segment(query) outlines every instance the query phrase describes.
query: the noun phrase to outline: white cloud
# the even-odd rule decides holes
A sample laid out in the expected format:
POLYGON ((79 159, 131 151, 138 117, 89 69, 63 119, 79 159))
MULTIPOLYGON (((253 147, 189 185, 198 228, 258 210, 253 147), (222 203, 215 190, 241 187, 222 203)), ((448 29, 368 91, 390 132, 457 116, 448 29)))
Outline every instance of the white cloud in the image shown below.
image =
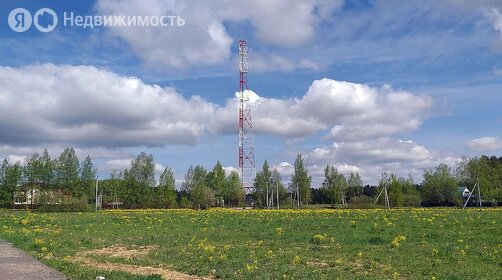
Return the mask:
POLYGON ((110 160, 106 161, 100 169, 109 172, 116 171, 120 171, 119 172, 129 168, 131 163, 132 159, 112 159, 114 160, 110 160))
POLYGON ((345 142, 335 142, 329 147, 319 147, 304 153, 305 161, 312 173, 314 186, 320 186, 323 180, 323 168, 327 165, 334 165, 343 174, 347 176, 352 172, 359 172, 365 184, 377 184, 382 172, 390 172, 400 176, 406 177, 410 175, 418 182, 421 182, 424 169, 432 169, 441 163, 445 163, 453 167, 460 162, 461 158, 449 154, 445 154, 435 151, 431 151, 424 146, 410 140, 395 140, 389 137, 367 140, 345 142))
MULTIPOLYGON (((126 169, 129 165, 131 155, 121 151, 120 147, 159 146, 174 144, 197 144, 205 133, 216 135, 231 134, 237 131, 236 116, 238 105, 237 98, 228 99, 225 105, 214 104, 195 96, 185 98, 173 89, 146 84, 134 77, 125 77, 89 66, 59 66, 47 64, 27 66, 18 68, 0 67, 0 129, 5 132, 0 137, 0 152, 7 155, 25 155, 42 151, 38 147, 48 146, 52 157, 57 156, 66 145, 78 147, 77 154, 82 158, 88 154, 94 157, 109 159, 101 168, 107 171, 126 169)), ((323 79, 314 81, 305 95, 300 98, 284 99, 261 97, 253 91, 246 92, 252 107, 255 133, 278 136, 290 141, 326 132, 325 139, 331 139, 334 143, 329 147, 319 147, 306 155, 307 163, 322 169, 325 164, 335 164, 342 170, 367 170, 373 163, 390 167, 397 164, 419 170, 437 162, 437 155, 413 141, 399 141, 392 139, 393 135, 418 129, 433 104, 429 97, 416 95, 387 86, 377 88, 362 84, 323 79)), ((276 166, 285 178, 292 174, 292 165, 284 162, 276 166)), ((156 173, 162 172, 163 166, 156 164, 156 173)))
POLYGON ((229 176, 233 171, 238 172, 238 171, 235 167, 231 166, 223 166, 223 168, 225 172, 226 176, 229 176))
MULTIPOLYGON (((292 139, 306 137, 327 129, 331 127, 331 131, 327 137, 345 141, 357 141, 389 136, 394 134, 416 130, 421 124, 432 104, 431 98, 424 96, 419 96, 403 91, 395 91, 389 86, 374 88, 367 85, 326 79, 314 81, 305 95, 300 99, 280 99, 261 97, 254 97, 258 102, 252 107, 254 127, 256 133, 270 134, 292 139)), ((236 133, 235 112, 237 105, 237 99, 228 99, 226 105, 217 109, 215 122, 209 126, 212 133, 236 133)))
POLYGON ((4 132, 0 137, 0 142, 6 144, 26 145, 59 143, 97 147, 101 146, 120 147, 144 145, 149 146, 161 146, 169 144, 195 144, 204 132, 205 126, 201 120, 210 119, 216 106, 196 96, 186 99, 171 88, 162 88, 156 85, 148 85, 134 77, 123 77, 107 71, 88 66, 60 66, 45 64, 17 68, 0 67, 0 127, 4 132))
POLYGON ((271 170, 275 169, 279 172, 281 176, 283 181, 286 182, 289 180, 294 171, 294 166, 287 162, 282 162, 277 165, 272 166, 271 170))
POLYGON ((488 12, 488 15, 493 24, 493 28, 499 32, 502 37, 502 15, 498 9, 494 8, 488 12))
MULTIPOLYGON (((18 68, 0 67, 0 128, 5 132, 0 137, 0 142, 6 145, 27 146, 44 144, 105 147, 160 146, 172 144, 196 144, 206 131, 216 135, 236 133, 237 98, 228 99, 225 105, 221 106, 208 102, 197 96, 185 98, 173 89, 146 84, 134 77, 125 77, 89 66, 60 66, 47 64, 27 66, 18 68)), ((431 106, 431 101, 428 97, 415 95, 402 91, 394 91, 391 87, 375 88, 366 85, 325 79, 313 82, 307 93, 300 99, 282 99, 261 97, 252 91, 246 92, 253 110, 253 120, 256 133, 273 135, 291 139, 303 138, 331 128, 328 136, 339 142, 359 141, 384 137, 417 129, 431 106)), ((108 153, 108 150, 92 150, 93 154, 108 153)))
POLYGON ((498 137, 483 137, 479 138, 473 139, 467 142, 467 144, 468 148, 474 151, 498 151, 502 150, 502 139, 498 137))
POLYGON ((25 161, 27 157, 23 155, 8 155, 6 157, 11 164, 19 162, 20 164, 24 164, 25 161))
MULTIPOLYGON (((127 0, 101 0, 96 3, 96 9, 98 13, 106 15, 178 15, 185 20, 185 26, 151 27, 109 27, 111 33, 128 42, 134 52, 146 62, 158 65, 167 65, 181 68, 193 65, 209 65, 219 63, 229 58, 231 45, 233 40, 228 33, 224 24, 228 22, 243 23, 250 23, 258 39, 269 44, 285 47, 295 47, 303 44, 313 38, 316 26, 323 20, 327 19, 333 10, 341 7, 343 1, 310 0, 276 1, 260 0, 252 1, 218 0, 212 1, 190 0, 186 1, 156 0, 142 2, 127 0)), ((284 60, 282 67, 289 67, 284 60)))

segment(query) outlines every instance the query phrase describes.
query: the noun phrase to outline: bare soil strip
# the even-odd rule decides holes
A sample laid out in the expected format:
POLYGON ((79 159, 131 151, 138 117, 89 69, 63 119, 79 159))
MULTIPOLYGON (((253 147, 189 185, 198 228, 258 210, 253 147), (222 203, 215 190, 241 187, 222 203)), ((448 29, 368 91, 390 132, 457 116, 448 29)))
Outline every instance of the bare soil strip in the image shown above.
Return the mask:
POLYGON ((163 279, 170 280, 208 280, 213 278, 195 276, 162 267, 142 266, 139 265, 123 264, 112 262, 105 262, 93 260, 92 256, 118 257, 126 259, 134 259, 139 258, 148 254, 150 250, 157 248, 156 246, 140 246, 132 248, 128 248, 122 245, 112 245, 114 246, 77 253, 71 260, 75 263, 80 264, 91 268, 109 271, 120 271, 138 275, 160 275, 163 279))

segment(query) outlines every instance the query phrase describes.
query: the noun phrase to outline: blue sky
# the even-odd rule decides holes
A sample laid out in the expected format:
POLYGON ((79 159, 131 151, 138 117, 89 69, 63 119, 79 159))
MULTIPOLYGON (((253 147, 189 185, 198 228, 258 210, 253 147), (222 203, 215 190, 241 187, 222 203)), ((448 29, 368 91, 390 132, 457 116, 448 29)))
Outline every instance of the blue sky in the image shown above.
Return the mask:
POLYGON ((152 153, 159 165, 172 167, 180 180, 189 164, 201 164, 209 168, 219 159, 229 169, 236 166, 237 157, 236 112, 232 115, 238 83, 236 44, 240 38, 248 39, 250 65, 249 84, 252 91, 261 98, 253 105, 257 162, 260 167, 265 159, 280 171, 285 181, 289 179, 295 154, 303 154, 317 186, 322 180, 322 167, 333 163, 342 173, 359 172, 367 183, 376 183, 381 172, 393 172, 403 176, 410 174, 419 182, 423 171, 444 162, 454 167, 463 156, 502 155, 502 115, 500 111, 502 84, 502 4, 498 1, 334 1, 317 0, 295 1, 179 1, 157 0, 138 2, 114 0, 110 1, 18 1, 0 3, 0 48, 0 95, 3 105, 0 126, 11 131, 0 136, 0 153, 14 161, 47 147, 54 157, 66 146, 75 146, 82 157, 89 153, 96 161, 101 176, 105 176, 113 169, 126 169, 128 161, 141 151, 152 153), (91 28, 63 25, 64 12, 85 16, 108 15, 143 16, 178 15, 187 21, 184 26, 99 27, 91 28), (13 32, 7 20, 11 11, 20 6, 33 14, 40 8, 52 8, 60 20, 54 31, 42 33, 33 26, 26 32, 13 32))

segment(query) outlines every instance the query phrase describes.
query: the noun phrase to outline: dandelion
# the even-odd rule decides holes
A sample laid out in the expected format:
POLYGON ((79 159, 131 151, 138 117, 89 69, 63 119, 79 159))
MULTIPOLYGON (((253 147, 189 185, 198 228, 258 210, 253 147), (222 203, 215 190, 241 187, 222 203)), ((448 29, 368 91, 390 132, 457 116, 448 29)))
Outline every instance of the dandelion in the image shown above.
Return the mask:
POLYGON ((397 236, 392 240, 391 244, 392 248, 398 248, 400 246, 400 242, 407 240, 405 239, 407 238, 403 235, 399 235, 397 236))
POLYGON ((249 272, 251 272, 257 269, 258 268, 256 264, 253 264, 249 265, 251 264, 246 264, 246 270, 249 272))
POLYGON ((358 257, 362 257, 363 255, 362 251, 361 253, 360 251, 357 255, 358 257))
POLYGON ((318 245, 325 239, 325 236, 319 234, 315 234, 317 235, 314 235, 313 240, 314 243, 318 245))
POLYGON ((45 243, 43 239, 38 239, 38 238, 34 240, 34 243, 37 245, 43 245, 45 243))
POLYGON ((465 257, 466 255, 466 254, 465 250, 461 249, 459 252, 460 257, 465 257))
POLYGON ((432 250, 432 254, 433 256, 437 256, 439 254, 439 250, 437 248, 433 248, 432 250))
POLYGON ((269 258, 273 258, 274 256, 273 251, 270 249, 269 249, 266 254, 266 257, 269 258))
POLYGON ((283 231, 284 230, 280 227, 279 227, 275 229, 276 234, 281 235, 282 235, 283 231))

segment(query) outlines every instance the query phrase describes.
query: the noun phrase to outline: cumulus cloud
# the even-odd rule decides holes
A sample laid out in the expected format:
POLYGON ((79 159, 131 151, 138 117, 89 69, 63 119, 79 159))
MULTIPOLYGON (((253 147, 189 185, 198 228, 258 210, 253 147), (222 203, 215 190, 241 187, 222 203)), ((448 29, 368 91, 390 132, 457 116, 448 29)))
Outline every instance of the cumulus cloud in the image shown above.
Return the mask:
MULTIPOLYGON (((237 133, 236 117, 238 106, 237 97, 227 99, 225 104, 220 105, 209 102, 197 96, 184 97, 173 89, 147 84, 137 78, 120 76, 108 71, 89 66, 60 66, 46 64, 20 67, 0 67, 0 129, 5 132, 0 135, 0 153, 17 157, 41 151, 38 147, 49 146, 51 155, 55 156, 67 145, 76 146, 79 156, 84 157, 88 154, 94 157, 110 159, 102 168, 107 171, 124 169, 129 165, 131 156, 121 151, 120 147, 159 147, 175 144, 196 145, 204 135, 208 133, 216 136, 237 133)), ((263 97, 252 91, 244 92, 252 109, 255 133, 281 137, 288 141, 300 139, 320 133, 333 143, 328 147, 319 147, 306 155, 307 163, 320 169, 326 164, 334 164, 346 171, 362 170, 372 164, 390 165, 398 163, 420 163, 425 167, 435 162, 435 155, 423 146, 411 141, 393 140, 393 135, 414 130, 420 126, 432 105, 431 98, 384 86, 379 88, 361 84, 325 79, 314 81, 305 95, 299 98, 284 99, 263 97)), ((291 164, 284 162, 276 166, 283 176, 288 177, 292 171, 291 164)), ((163 166, 158 165, 155 172, 160 173, 163 166)))
MULTIPOLYGON (((300 99, 280 99, 259 97, 259 102, 252 107, 254 120, 254 128, 256 133, 270 134, 288 138, 303 138, 324 130, 330 128, 331 130, 327 137, 345 141, 357 141, 384 137, 398 133, 413 131, 420 126, 432 105, 432 100, 426 96, 420 96, 404 91, 395 91, 389 85, 378 89, 367 85, 326 79, 314 81, 305 95, 300 99)), ((235 133, 235 111, 238 105, 236 99, 228 99, 226 106, 216 109, 216 122, 211 125, 210 129, 215 133, 235 133)))
POLYGON ((377 184, 382 172, 391 172, 402 177, 412 176, 417 182, 421 181, 424 170, 433 168, 441 163, 445 163, 450 166, 454 166, 460 162, 461 158, 452 155, 429 150, 424 146, 410 140, 395 140, 389 137, 372 140, 365 140, 357 142, 335 142, 329 147, 319 147, 312 150, 304 152, 305 161, 312 173, 315 186, 320 186, 323 179, 322 169, 327 165, 333 165, 343 174, 347 176, 352 172, 359 172, 362 177, 364 182, 368 184, 377 184))
MULTIPOLYGON (((120 76, 108 71, 89 66, 60 66, 46 64, 27 66, 18 68, 0 67, 0 128, 5 132, 0 137, 0 143, 22 145, 69 143, 86 147, 162 146, 172 144, 196 144, 206 132, 217 135, 237 133, 236 114, 238 106, 237 97, 229 99, 223 106, 211 103, 197 96, 186 98, 173 89, 146 84, 137 78, 120 76)), ((300 139, 331 128, 327 136, 342 142, 359 141, 378 138, 419 128, 432 102, 428 97, 415 95, 402 91, 394 91, 391 87, 375 88, 361 84, 323 79, 314 81, 305 95, 299 99, 282 99, 261 97, 253 91, 247 91, 246 95, 253 112, 255 132, 292 139, 300 139)))
POLYGON ((467 142, 467 144, 468 148, 474 151, 497 151, 502 150, 502 139, 498 137, 483 137, 479 138, 473 139, 467 142))
POLYGON ((22 145, 46 143, 69 143, 85 146, 96 146, 119 147, 144 145, 149 146, 162 146, 168 144, 195 144, 204 131, 204 124, 199 120, 210 118, 215 106, 196 96, 186 99, 173 89, 145 84, 136 77, 123 77, 107 71, 88 66, 59 66, 47 64, 21 67, 20 68, 0 67, 0 129, 4 131, 0 137, 0 143, 22 145))
MULTIPOLYGON (((185 26, 176 27, 110 27, 111 33, 127 41, 138 57, 149 63, 167 65, 180 68, 192 65, 209 65, 219 63, 228 58, 233 40, 228 33, 225 26, 225 22, 250 23, 254 30, 256 37, 266 43, 277 46, 288 47, 298 46, 308 41, 314 36, 316 26, 323 20, 327 19, 333 10, 340 8, 344 4, 342 0, 329 1, 319 0, 270 1, 266 0, 250 1, 220 0, 211 1, 191 0, 187 1, 155 0, 144 2, 125 0, 101 0, 96 3, 97 12, 104 15, 178 15, 185 20, 185 26)), ((288 62, 284 61, 282 67, 289 67, 288 62)))

